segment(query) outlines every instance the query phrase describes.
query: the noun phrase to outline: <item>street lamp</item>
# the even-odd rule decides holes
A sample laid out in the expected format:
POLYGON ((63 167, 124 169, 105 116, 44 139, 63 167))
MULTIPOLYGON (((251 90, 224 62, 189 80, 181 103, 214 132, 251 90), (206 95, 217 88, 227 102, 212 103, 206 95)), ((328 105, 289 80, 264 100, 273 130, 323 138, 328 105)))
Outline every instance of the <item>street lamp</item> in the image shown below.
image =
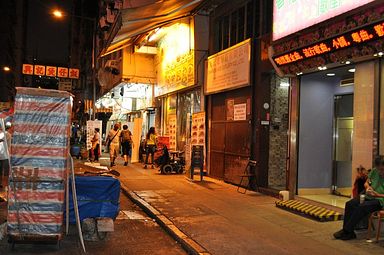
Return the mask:
POLYGON ((62 18, 63 16, 63 15, 62 11, 61 11, 57 9, 56 9, 52 11, 52 14, 57 18, 62 18))
POLYGON ((10 67, 6 66, 4 66, 3 69, 6 73, 7 72, 11 71, 10 67))
MULTIPOLYGON (((96 105, 95 107, 96 99, 96 35, 97 23, 96 18, 81 16, 70 14, 69 16, 89 21, 93 23, 93 35, 92 56, 92 73, 93 93, 92 116, 92 120, 95 120, 96 112, 96 105)), ((64 16, 64 12, 60 11, 59 9, 56 9, 52 11, 52 15, 56 18, 60 19, 64 16)))

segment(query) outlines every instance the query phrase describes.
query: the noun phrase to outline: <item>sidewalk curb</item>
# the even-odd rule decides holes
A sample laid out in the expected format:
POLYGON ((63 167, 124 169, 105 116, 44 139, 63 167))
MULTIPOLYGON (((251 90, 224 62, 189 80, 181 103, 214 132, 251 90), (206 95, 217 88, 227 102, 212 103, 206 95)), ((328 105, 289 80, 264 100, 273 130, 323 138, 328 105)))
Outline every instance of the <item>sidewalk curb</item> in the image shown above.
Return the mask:
POLYGON ((154 218, 159 225, 178 242, 182 245, 183 249, 189 254, 194 255, 210 255, 210 253, 203 247, 191 238, 189 237, 183 232, 170 220, 164 215, 159 211, 153 207, 147 202, 141 198, 134 192, 129 190, 127 186, 125 186, 121 181, 121 188, 124 194, 137 205, 147 213, 150 217, 154 218))

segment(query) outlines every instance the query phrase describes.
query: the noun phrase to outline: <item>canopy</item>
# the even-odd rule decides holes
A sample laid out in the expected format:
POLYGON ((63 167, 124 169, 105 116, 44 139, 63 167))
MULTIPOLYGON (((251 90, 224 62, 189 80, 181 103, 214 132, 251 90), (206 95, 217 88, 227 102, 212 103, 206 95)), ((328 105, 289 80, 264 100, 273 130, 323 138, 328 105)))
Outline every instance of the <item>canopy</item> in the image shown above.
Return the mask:
MULTIPOLYGON (((150 31, 158 27, 176 20, 189 15, 203 0, 177 0, 157 1, 145 0, 147 4, 134 8, 126 8, 121 11, 121 25, 114 34, 112 32, 111 36, 114 37, 108 48, 103 51, 101 55, 106 55, 112 52, 127 46, 131 44, 132 38, 136 36, 150 31)), ((131 1, 133 6, 138 6, 133 4, 136 1, 131 1)))

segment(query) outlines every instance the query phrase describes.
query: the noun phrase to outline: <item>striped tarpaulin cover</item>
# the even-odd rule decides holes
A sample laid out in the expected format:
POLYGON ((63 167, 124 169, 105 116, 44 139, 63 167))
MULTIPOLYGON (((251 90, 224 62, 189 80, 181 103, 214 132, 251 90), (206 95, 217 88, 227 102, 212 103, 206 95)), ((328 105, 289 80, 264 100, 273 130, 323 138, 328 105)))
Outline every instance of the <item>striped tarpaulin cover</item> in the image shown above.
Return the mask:
POLYGON ((71 119, 71 101, 69 93, 60 91, 25 88, 18 88, 14 106, 13 129, 11 152, 11 166, 8 199, 8 233, 12 235, 61 235, 62 229, 65 192, 65 182, 67 171, 67 159, 69 148, 70 125, 71 119))

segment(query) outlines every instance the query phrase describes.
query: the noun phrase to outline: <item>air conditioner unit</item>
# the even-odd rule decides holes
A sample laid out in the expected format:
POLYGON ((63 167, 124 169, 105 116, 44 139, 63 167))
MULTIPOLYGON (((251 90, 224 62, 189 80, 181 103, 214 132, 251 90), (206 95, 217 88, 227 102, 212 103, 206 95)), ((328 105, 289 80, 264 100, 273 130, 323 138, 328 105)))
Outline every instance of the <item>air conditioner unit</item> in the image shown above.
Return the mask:
POLYGON ((349 79, 344 79, 340 81, 340 87, 351 86, 355 85, 354 84, 354 78, 347 78, 349 79))

